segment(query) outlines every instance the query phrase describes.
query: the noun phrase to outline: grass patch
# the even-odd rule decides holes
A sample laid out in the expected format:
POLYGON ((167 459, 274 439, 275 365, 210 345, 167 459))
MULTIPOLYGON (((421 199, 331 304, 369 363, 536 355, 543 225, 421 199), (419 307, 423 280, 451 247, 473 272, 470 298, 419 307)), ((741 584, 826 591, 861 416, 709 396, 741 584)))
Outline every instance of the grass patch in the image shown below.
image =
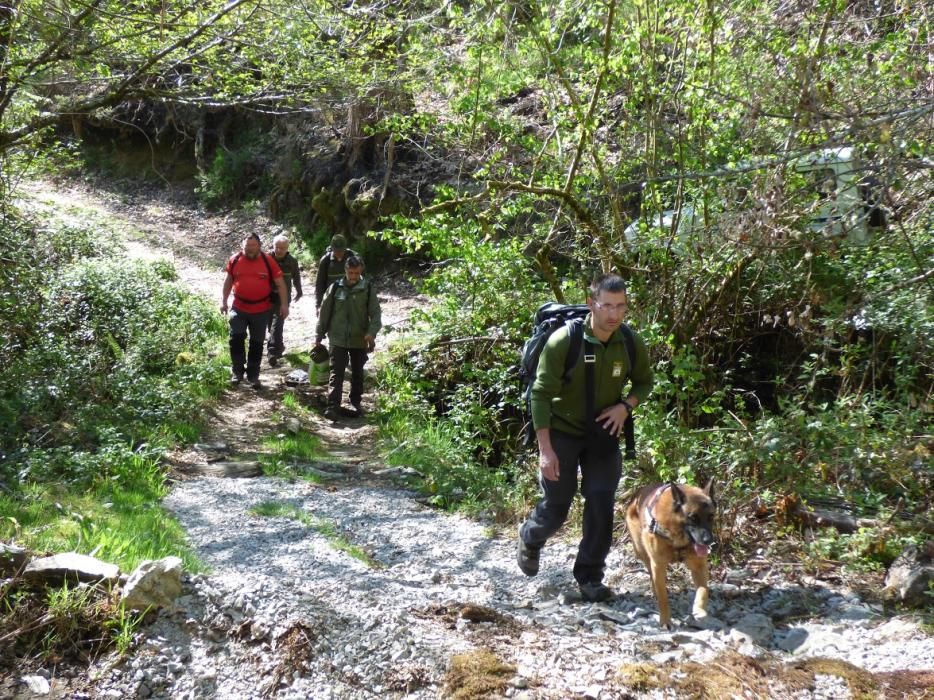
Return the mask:
POLYGON ((445 677, 444 696, 460 700, 477 700, 498 695, 504 691, 510 678, 516 673, 516 668, 503 662, 489 649, 481 649, 467 653, 452 656, 450 668, 445 677))
POLYGON ((184 531, 175 518, 158 503, 166 492, 162 483, 138 484, 100 484, 85 492, 70 490, 54 484, 33 484, 25 485, 16 496, 0 495, 0 510, 6 517, 0 521, 0 539, 16 539, 23 547, 38 552, 73 551, 90 555, 118 565, 123 572, 130 572, 145 559, 153 560, 173 555, 181 557, 188 572, 206 571, 206 567, 189 547, 184 531))
POLYGON ((283 359, 288 363, 290 367, 298 369, 308 369, 311 360, 310 353, 306 351, 302 351, 300 352, 288 352, 283 355, 283 359))
POLYGON ((296 434, 280 434, 265 438, 262 443, 265 452, 259 455, 259 460, 263 467, 264 474, 268 476, 277 476, 289 479, 299 478, 314 483, 320 483, 321 479, 316 475, 303 471, 303 465, 322 460, 328 455, 323 448, 319 437, 307 432, 300 432, 296 434))
POLYGON ((378 568, 382 565, 362 548, 350 542, 340 531, 336 524, 331 521, 313 516, 295 505, 272 501, 266 501, 250 509, 251 514, 262 517, 282 517, 298 521, 325 538, 332 548, 345 553, 372 568, 378 568))
POLYGON ((383 445, 393 445, 383 456, 388 465, 413 468, 419 474, 417 488, 430 496, 431 504, 444 509, 461 512, 471 516, 489 516, 500 522, 510 522, 538 490, 531 470, 517 469, 493 469, 472 459, 459 441, 459 427, 453 423, 397 412, 380 414, 380 437, 383 445))

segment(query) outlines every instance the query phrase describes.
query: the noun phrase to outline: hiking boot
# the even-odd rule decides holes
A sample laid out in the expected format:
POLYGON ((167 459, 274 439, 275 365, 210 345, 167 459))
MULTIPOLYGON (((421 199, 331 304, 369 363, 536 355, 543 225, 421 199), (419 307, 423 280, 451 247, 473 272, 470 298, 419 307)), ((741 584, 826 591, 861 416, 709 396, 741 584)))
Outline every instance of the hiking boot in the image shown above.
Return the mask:
POLYGON ((255 390, 259 390, 263 388, 262 383, 259 378, 249 379, 250 386, 255 390))
POLYGON ((272 354, 269 354, 267 359, 270 367, 275 367, 279 364, 279 360, 281 356, 272 354))
POLYGON ((230 377, 229 382, 231 386, 237 386, 241 383, 243 379, 243 375, 241 374, 232 373, 230 377))
POLYGON ((600 582, 586 582, 579 584, 579 589, 583 600, 587 602, 602 602, 613 598, 615 594, 612 589, 600 582))
POLYGON ((355 412, 356 417, 363 417, 365 412, 360 402, 350 404, 355 412))
POLYGON ((540 548, 533 548, 524 543, 521 534, 521 525, 520 527, 517 546, 517 562, 520 569, 525 575, 531 577, 537 575, 539 570, 540 558, 540 548))
POLYGON ((332 421, 337 421, 339 418, 339 411, 338 407, 328 406, 324 412, 324 417, 332 421))

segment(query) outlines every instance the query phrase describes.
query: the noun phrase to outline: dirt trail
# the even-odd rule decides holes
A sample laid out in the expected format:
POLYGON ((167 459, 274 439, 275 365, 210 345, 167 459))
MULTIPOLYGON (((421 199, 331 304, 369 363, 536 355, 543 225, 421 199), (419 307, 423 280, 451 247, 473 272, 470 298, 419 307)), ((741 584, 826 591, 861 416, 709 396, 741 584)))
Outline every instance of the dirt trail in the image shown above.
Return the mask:
MULTIPOLYGON (((57 217, 74 224, 98 223, 102 231, 111 231, 132 259, 170 259, 184 284, 219 305, 226 261, 239 249, 244 233, 255 231, 262 237, 265 251, 282 228, 260 215, 237 212, 212 213, 201 208, 183 189, 110 192, 76 183, 32 183, 23 189, 36 208, 54 211, 57 217)), ((226 391, 212 412, 201 443, 227 445, 229 454, 241 459, 252 459, 263 450, 261 440, 282 430, 282 423, 274 418, 286 389, 285 376, 296 367, 282 361, 278 367, 270 367, 264 356, 260 379, 265 387, 257 392, 245 385, 226 391)), ((364 469, 375 468, 375 427, 363 419, 348 418, 336 423, 324 419, 318 411, 311 411, 303 427, 318 435, 335 460, 364 469)), ((376 277, 384 328, 377 339, 377 350, 368 363, 364 408, 373 410, 372 373, 383 351, 419 301, 410 286, 394 278, 376 277)), ((315 322, 313 269, 306 265, 302 271, 304 297, 291 306, 284 333, 287 354, 310 350, 313 343, 315 322)), ((167 456, 180 474, 197 472, 197 468, 215 455, 188 448, 167 456)), ((299 387, 302 402, 324 408, 325 387, 299 387)), ((302 249, 293 239, 290 250, 294 255, 302 249)))

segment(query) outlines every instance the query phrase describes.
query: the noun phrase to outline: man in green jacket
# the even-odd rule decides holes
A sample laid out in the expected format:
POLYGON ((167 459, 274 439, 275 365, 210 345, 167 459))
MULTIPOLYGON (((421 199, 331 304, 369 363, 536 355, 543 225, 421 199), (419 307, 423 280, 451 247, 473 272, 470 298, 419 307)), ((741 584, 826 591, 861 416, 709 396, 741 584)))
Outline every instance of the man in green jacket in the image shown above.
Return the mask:
POLYGON ((325 292, 332 284, 344 276, 346 258, 352 256, 361 257, 348 247, 346 237, 341 234, 337 234, 332 237, 329 246, 319 261, 315 281, 315 298, 316 310, 319 314, 325 292))
POLYGON ((338 419, 343 389, 344 377, 349 360, 351 370, 351 383, 349 399, 358 416, 362 415, 363 371, 369 352, 375 349, 375 337, 381 327, 381 312, 377 294, 369 280, 362 278, 363 263, 357 256, 349 256, 345 262, 345 276, 328 287, 324 294, 317 322, 315 346, 320 346, 326 334, 329 340, 330 368, 328 405, 324 415, 332 420, 338 419))
MULTIPOLYGON (((287 309, 292 301, 297 302, 303 295, 299 262, 289 252, 289 241, 286 236, 281 234, 274 237, 272 255, 282 272, 283 280, 286 291, 285 305, 287 309), (293 285, 295 290, 294 300, 290 297, 293 285)), ((283 338, 283 334, 285 318, 279 314, 279 304, 274 302, 272 314, 270 317, 267 340, 267 356, 270 366, 276 366, 285 349, 283 338)))
POLYGON ((567 381, 562 381, 570 339, 567 326, 555 331, 542 350, 531 394, 531 412, 539 449, 540 483, 544 496, 519 530, 517 559, 520 568, 528 577, 538 574, 541 548, 565 521, 577 490, 578 466, 581 473, 581 492, 584 499, 583 532, 573 570, 583 598, 588 601, 605 601, 615 594, 602 581, 612 539, 615 493, 621 476, 622 462, 618 440, 626 418, 650 393, 654 380, 645 343, 635 334, 635 361, 631 368, 621 325, 629 307, 625 284, 617 274, 604 274, 593 282, 587 302, 591 312, 584 321, 584 340, 581 360, 576 364, 567 381), (586 367, 589 363, 594 367, 592 423, 588 425, 586 367))

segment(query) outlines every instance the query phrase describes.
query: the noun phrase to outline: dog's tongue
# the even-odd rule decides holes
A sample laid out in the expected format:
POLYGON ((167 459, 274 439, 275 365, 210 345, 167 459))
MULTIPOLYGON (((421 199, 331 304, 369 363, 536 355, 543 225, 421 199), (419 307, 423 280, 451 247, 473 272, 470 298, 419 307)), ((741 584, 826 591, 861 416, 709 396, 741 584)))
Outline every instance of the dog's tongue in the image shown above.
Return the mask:
POLYGON ((701 544, 695 543, 694 542, 693 546, 695 553, 699 556, 706 557, 709 553, 709 546, 701 544))

